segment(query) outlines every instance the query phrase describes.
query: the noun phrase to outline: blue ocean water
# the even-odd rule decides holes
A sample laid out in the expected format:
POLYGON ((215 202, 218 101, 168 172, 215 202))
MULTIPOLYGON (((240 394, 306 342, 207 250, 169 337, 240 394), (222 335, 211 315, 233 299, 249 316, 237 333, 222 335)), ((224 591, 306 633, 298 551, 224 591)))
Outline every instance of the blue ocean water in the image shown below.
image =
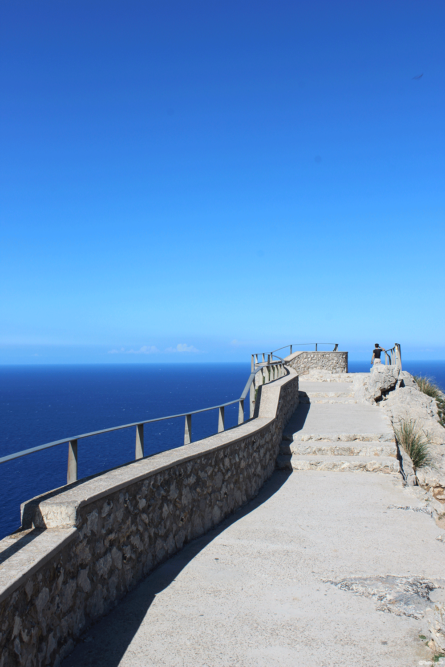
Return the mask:
MULTIPOLYGON (((0 456, 66 437, 119 425, 198 409, 237 399, 242 392, 250 371, 250 363, 227 363, 219 364, 40 366, 4 366, 0 368, 0 456)), ((20 526, 20 503, 66 483, 67 444, 0 465, 0 539, 20 526)), ((80 440, 78 445, 79 477, 84 477, 133 460, 135 444, 135 428, 80 440)), ((151 454, 183 445, 184 419, 158 422, 145 426, 145 454, 151 454)), ((440 386, 445 390, 445 362, 423 362, 404 362, 404 369, 412 373, 434 377, 440 386)), ((192 439, 197 440, 215 433, 217 429, 217 410, 193 416, 192 439)), ((226 409, 226 428, 236 425, 238 405, 226 409)), ((369 362, 350 361, 350 372, 369 372, 369 362)))
MULTIPOLYGON (((42 366, 3 366, 0 370, 0 456, 70 436, 148 419, 191 411, 237 399, 241 394, 250 373, 250 363, 215 364, 42 366)), ((64 444, 0 465, 0 539, 20 526, 20 503, 66 483, 68 445, 64 444)), ((135 427, 81 440, 78 444, 78 474, 81 478, 133 460, 135 447, 135 427)), ((184 435, 184 418, 147 424, 144 429, 145 454, 151 454, 183 445, 184 435)), ((218 410, 192 416, 192 437, 194 441, 217 432, 218 410)), ((238 405, 225 408, 225 428, 237 425, 238 405)))

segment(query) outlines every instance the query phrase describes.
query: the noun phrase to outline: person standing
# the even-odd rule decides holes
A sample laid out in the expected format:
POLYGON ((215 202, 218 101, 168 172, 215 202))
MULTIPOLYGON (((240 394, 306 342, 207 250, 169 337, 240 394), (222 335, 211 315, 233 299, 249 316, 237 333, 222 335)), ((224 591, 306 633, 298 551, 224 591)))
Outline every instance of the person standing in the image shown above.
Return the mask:
POLYGON ((375 348, 374 348, 372 357, 371 361, 371 365, 374 365, 381 364, 381 351, 385 352, 386 350, 385 349, 380 347, 379 344, 375 344, 375 348))

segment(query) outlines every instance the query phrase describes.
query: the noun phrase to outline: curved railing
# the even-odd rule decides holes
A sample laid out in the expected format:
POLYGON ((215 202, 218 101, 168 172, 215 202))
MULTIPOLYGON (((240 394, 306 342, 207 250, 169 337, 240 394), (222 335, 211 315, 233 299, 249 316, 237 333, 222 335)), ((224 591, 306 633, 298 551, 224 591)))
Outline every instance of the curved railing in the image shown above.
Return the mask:
POLYGON ((385 364, 396 365, 400 370, 402 369, 401 350, 401 345, 396 343, 392 349, 385 350, 385 364))
POLYGON ((318 352, 318 345, 334 345, 334 349, 332 351, 336 352, 338 349, 338 344, 330 343, 307 343, 303 344, 299 343, 297 344, 289 344, 279 348, 265 355, 265 353, 254 354, 253 357, 256 357, 256 361, 258 364, 258 357, 262 355, 262 360, 264 364, 266 355, 271 360, 275 357, 283 362, 283 360, 274 353, 284 349, 289 348, 289 354, 293 354, 293 348, 296 347, 314 346, 314 351, 318 352))
POLYGON ((239 404, 238 417, 238 425, 244 422, 244 403, 248 394, 250 393, 249 417, 253 417, 255 405, 255 379, 257 374, 261 372, 262 376, 262 383, 265 383, 264 371, 268 372, 268 381, 274 380, 288 372, 285 368, 285 362, 281 360, 274 361, 270 359, 265 363, 258 363, 258 354, 256 363, 252 354, 251 367, 251 372, 240 398, 222 404, 184 413, 172 415, 121 425, 92 432, 67 437, 14 453, 0 458, 0 464, 10 461, 47 449, 64 444, 68 444, 67 484, 77 481, 78 461, 78 441, 89 437, 134 427, 136 427, 135 461, 144 457, 144 425, 150 423, 185 417, 184 445, 192 443, 192 415, 213 410, 218 410, 218 433, 225 430, 225 420, 224 411, 226 407, 237 403, 239 404))

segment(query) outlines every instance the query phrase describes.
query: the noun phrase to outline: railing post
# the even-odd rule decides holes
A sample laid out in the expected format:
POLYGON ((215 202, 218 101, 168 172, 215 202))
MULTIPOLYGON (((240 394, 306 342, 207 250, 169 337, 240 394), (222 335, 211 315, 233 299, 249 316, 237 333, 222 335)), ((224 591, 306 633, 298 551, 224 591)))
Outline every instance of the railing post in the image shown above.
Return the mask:
POLYGON ((68 453, 67 480, 67 484, 77 481, 78 469, 78 463, 77 440, 69 440, 68 453))
MULTIPOLYGON (((250 387, 250 399, 249 414, 250 418, 252 418, 254 413, 255 401, 255 379, 253 379, 253 380, 250 387)), ((252 354, 251 365, 251 373, 255 372, 254 371, 254 358, 252 354)))
POLYGON ((292 352, 293 348, 292 344, 288 347, 290 347, 290 354, 294 353, 292 352))
POLYGON ((240 400, 239 402, 238 421, 238 425, 242 424, 244 421, 244 400, 240 400))
POLYGON ((262 361, 264 364, 265 360, 265 353, 262 353, 262 361))
POLYGON ((138 424, 136 427, 136 432, 135 455, 135 461, 144 457, 144 424, 138 424))
POLYGON ((222 407, 219 407, 218 421, 218 433, 224 431, 225 429, 224 423, 225 419, 224 414, 224 406, 220 406, 222 407))
POLYGON ((184 444, 186 445, 191 443, 192 433, 192 415, 188 414, 185 418, 184 444))
POLYGON ((318 345, 316 342, 315 347, 315 351, 319 350, 318 349, 318 345))
POLYGON ((396 356, 396 362, 399 369, 402 370, 402 366, 401 349, 401 345, 399 344, 395 344, 396 356))

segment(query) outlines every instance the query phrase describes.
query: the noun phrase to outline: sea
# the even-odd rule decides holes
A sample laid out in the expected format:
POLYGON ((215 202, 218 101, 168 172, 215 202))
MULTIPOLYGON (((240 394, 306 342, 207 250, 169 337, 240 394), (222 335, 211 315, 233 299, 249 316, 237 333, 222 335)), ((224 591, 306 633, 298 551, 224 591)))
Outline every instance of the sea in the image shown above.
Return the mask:
MULTIPOLYGON (((190 363, 184 364, 0 366, 0 457, 49 442, 111 427, 201 409, 237 399, 241 394, 250 373, 250 363, 190 363)), ((20 527, 20 504, 29 499, 66 484, 68 444, 64 444, 0 465, 0 539, 20 527)), ((135 458, 135 427, 126 429, 83 439, 78 441, 78 477, 86 477, 128 462, 135 458)), ((144 431, 145 455, 150 455, 183 445, 184 435, 184 417, 146 424, 144 431)), ((431 377, 445 391, 445 361, 404 361, 403 368, 413 374, 431 377)), ((218 410, 213 410, 192 417, 192 441, 199 440, 217 432, 218 410)), ((236 426, 238 416, 238 404, 225 408, 225 428, 236 426)), ((349 372, 369 372, 369 362, 349 361, 349 372)))

